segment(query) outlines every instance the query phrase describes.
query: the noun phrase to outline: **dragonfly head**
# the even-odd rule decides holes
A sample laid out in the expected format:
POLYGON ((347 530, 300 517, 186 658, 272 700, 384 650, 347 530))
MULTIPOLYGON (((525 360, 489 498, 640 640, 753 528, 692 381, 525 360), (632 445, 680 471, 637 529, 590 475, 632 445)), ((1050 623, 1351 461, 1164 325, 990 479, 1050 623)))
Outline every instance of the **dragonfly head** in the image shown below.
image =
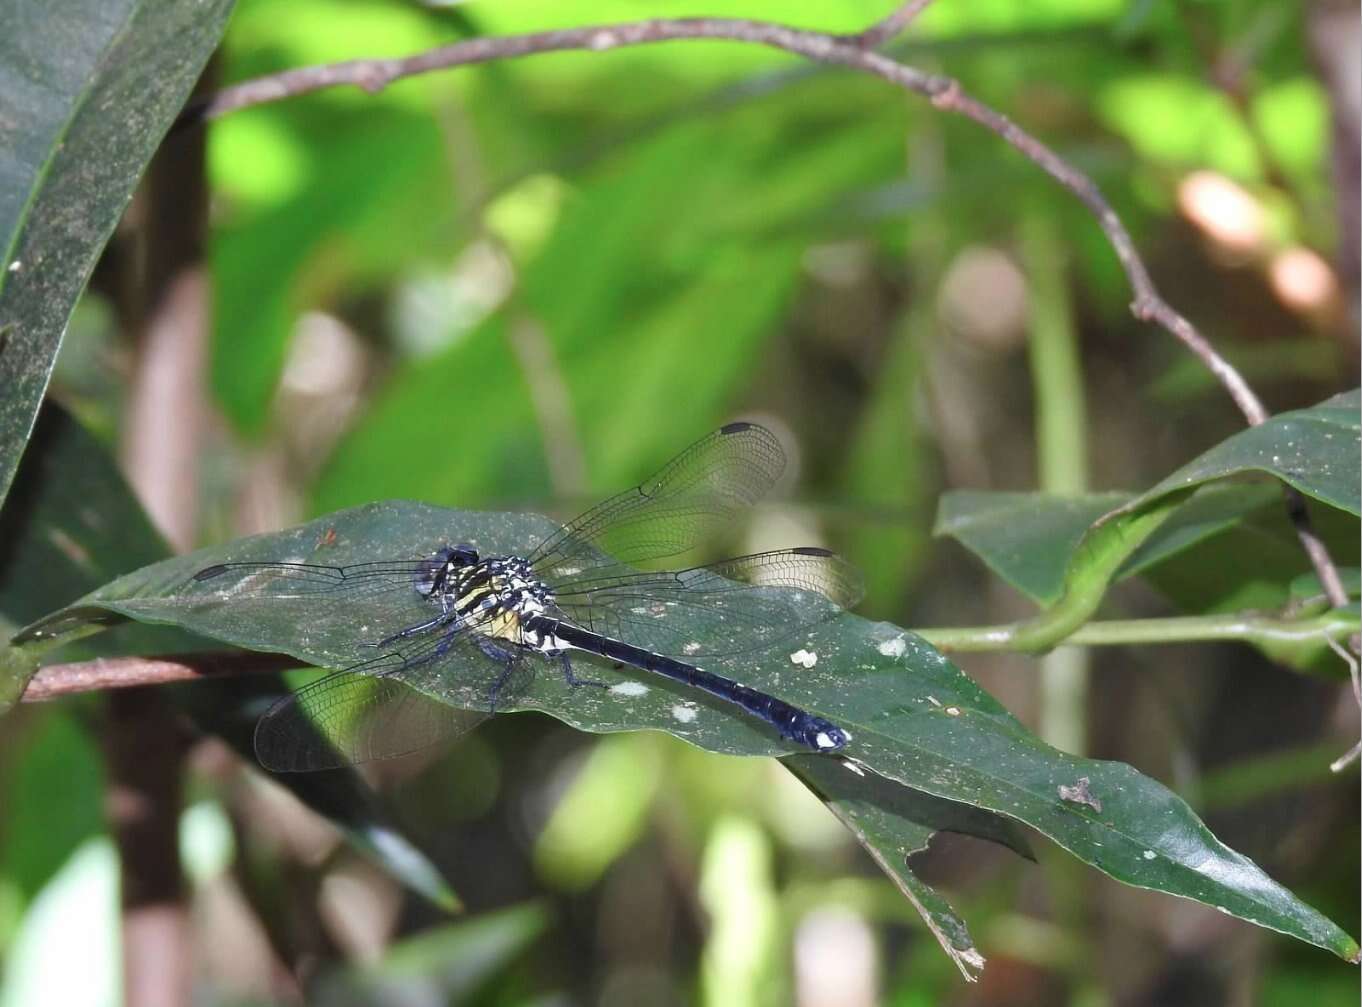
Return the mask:
POLYGON ((446 564, 456 567, 465 567, 474 565, 479 562, 479 554, 473 546, 464 543, 446 547, 437 554, 446 564))
POLYGON ((452 582, 457 582, 459 571, 476 565, 480 558, 477 550, 468 544, 461 543, 438 550, 429 560, 423 561, 417 573, 415 587, 420 594, 427 597, 440 594, 447 590, 452 582))

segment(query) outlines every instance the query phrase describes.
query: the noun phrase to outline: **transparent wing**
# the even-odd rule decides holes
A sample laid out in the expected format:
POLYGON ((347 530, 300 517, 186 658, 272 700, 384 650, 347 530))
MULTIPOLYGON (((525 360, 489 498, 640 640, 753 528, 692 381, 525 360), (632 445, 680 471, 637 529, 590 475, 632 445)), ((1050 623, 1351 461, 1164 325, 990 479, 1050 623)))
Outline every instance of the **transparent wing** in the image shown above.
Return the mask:
POLYGON ((439 562, 426 558, 371 562, 342 566, 334 566, 289 562, 248 562, 217 564, 198 571, 181 589, 180 596, 189 599, 220 598, 224 600, 305 598, 318 596, 362 599, 402 592, 420 598, 423 585, 427 592, 439 562))
POLYGON ((409 754, 458 737, 480 724, 491 712, 493 688, 500 682, 496 701, 503 706, 526 687, 534 670, 522 659, 508 671, 482 654, 465 634, 428 635, 420 641, 328 675, 279 700, 257 723, 254 740, 257 756, 264 767, 275 772, 302 772, 328 769, 409 754))
POLYGON ((731 655, 766 649, 856 604, 864 594, 861 576, 854 566, 827 550, 808 547, 752 554, 679 571, 619 574, 612 571, 585 574, 556 588, 556 603, 563 617, 597 633, 680 658, 731 655))
POLYGON ((681 554, 722 528, 737 511, 752 504, 769 490, 784 469, 785 456, 775 436, 759 425, 742 422, 727 425, 690 446, 648 480, 593 507, 547 538, 527 557, 538 575, 551 584, 584 570, 622 564, 635 564, 681 554))

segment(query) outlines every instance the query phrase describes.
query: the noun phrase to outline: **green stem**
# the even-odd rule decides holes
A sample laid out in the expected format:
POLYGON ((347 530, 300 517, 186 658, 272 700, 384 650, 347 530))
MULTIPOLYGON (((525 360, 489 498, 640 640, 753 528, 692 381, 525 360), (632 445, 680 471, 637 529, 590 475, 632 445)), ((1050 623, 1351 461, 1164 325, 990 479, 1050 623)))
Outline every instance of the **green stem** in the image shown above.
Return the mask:
POLYGON ((1020 245, 1028 289, 1028 351, 1036 414, 1036 440, 1039 487, 1053 494, 1080 494, 1088 491, 1086 407, 1077 335, 1071 309, 1062 245, 1048 218, 1038 211, 1024 217, 1020 245))
MULTIPOLYGON (((1224 641, 1235 641, 1267 645, 1298 643, 1326 639, 1341 640, 1358 631, 1359 621, 1356 614, 1341 610, 1333 610, 1312 618, 1297 620, 1253 613, 1090 622, 1073 632, 1064 642, 1076 645, 1095 646, 1224 641)), ((949 652, 1026 651, 1025 638, 1017 629, 1027 623, 995 626, 926 628, 914 631, 940 650, 949 652)))
POLYGON ((1030 620, 994 629, 1001 630, 1004 649, 1043 653, 1063 642, 1080 643, 1076 635, 1098 609, 1109 585, 1122 565, 1184 502, 1187 492, 1168 494, 1142 510, 1120 513, 1089 531, 1071 559, 1063 596, 1054 605, 1030 620))
MULTIPOLYGON (((1080 494, 1088 491, 1087 418, 1078 340, 1072 313, 1063 244, 1045 212, 1032 211, 1021 218, 1020 251, 1027 278, 1028 300, 1028 351, 1035 406, 1035 431, 1039 489, 1058 495, 1080 494)), ((1038 681, 1041 736, 1054 747, 1077 754, 1086 752, 1089 653, 1083 648, 1067 647, 1050 652, 1042 660, 1038 681)))
POLYGON ((1339 754, 1337 742, 1268 751, 1262 755, 1234 763, 1217 771, 1207 773, 1199 782, 1199 811, 1240 806, 1280 793, 1295 793, 1307 785, 1327 782, 1338 778, 1338 774, 1331 770, 1330 761, 1339 754))

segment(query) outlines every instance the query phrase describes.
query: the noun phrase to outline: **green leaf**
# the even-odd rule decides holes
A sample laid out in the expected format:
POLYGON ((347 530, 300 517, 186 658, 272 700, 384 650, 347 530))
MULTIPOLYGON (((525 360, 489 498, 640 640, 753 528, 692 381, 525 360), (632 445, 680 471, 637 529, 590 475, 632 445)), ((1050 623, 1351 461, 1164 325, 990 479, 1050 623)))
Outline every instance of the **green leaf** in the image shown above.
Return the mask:
MULTIPOLYGON (((1358 952, 1354 940, 1215 838, 1180 798, 1127 765, 1076 758, 1044 745, 932 647, 895 627, 840 612, 772 651, 709 661, 706 667, 827 717, 851 733, 845 755, 880 776, 937 797, 1009 817, 1040 831, 1079 858, 1124 882, 1188 897, 1351 958, 1358 952), (789 655, 798 648, 817 655, 815 667, 795 669, 789 655)), ((252 649, 284 652, 326 668, 352 665, 375 637, 429 617, 429 603, 415 591, 356 598, 324 593, 264 601, 230 597, 189 579, 203 567, 220 562, 297 560, 336 564, 427 555, 442 542, 466 540, 486 554, 519 553, 558 526, 537 515, 459 512, 408 502, 385 502, 342 512, 288 531, 259 536, 156 564, 119 579, 72 606, 69 615, 104 610, 132 619, 172 625, 252 649)), ((713 752, 755 755, 807 754, 777 737, 766 725, 679 684, 582 658, 591 678, 608 683, 608 689, 571 689, 559 674, 540 674, 503 709, 539 709, 587 732, 660 729, 713 752)), ((444 678, 422 686, 432 697, 455 706, 485 707, 490 668, 452 664, 444 678)), ((692 616, 680 608, 668 615, 672 633, 692 616)), ((652 646, 647 629, 634 642, 652 646)), ((816 605, 807 595, 790 603, 816 605)), ((39 623, 28 636, 48 631, 39 623)), ((60 625, 61 612, 45 625, 60 625)))
POLYGON ((322 978, 308 1001, 322 1007, 361 1007, 373 1004, 423 1003, 449 1005, 468 1002, 492 977, 503 971, 544 932, 548 921, 544 908, 530 902, 435 929, 397 943, 375 964, 349 968, 322 978))
MULTIPOLYGON (((273 110, 257 112, 263 122, 281 121, 310 153, 308 178, 287 203, 228 222, 212 246, 212 265, 216 290, 211 379, 216 396, 239 429, 255 434, 262 432, 298 315, 304 310, 361 294, 415 258, 435 255, 453 212, 449 192, 449 170, 442 155, 440 133, 431 117, 380 106, 363 110, 304 118, 273 110), (385 170, 374 171, 373 150, 384 150, 385 170)), ((228 174, 219 180, 229 188, 232 181, 228 174)))
POLYGON ((1062 593, 1064 577, 1071 558, 1084 534, 1098 518, 1131 499, 1127 493, 1101 493, 1075 497, 1061 497, 1046 493, 963 491, 950 491, 941 496, 933 534, 955 539, 978 556, 999 576, 1032 599, 1046 605, 1054 603, 1062 593))
POLYGON ((97 259, 153 153, 180 109, 223 31, 232 0, 76 0, 53 5, 37 0, 19 0, 0 16, 0 121, 6 138, 0 156, 0 389, 0 500, 7 492, 45 392, 67 321, 97 259))
POLYGON ((1359 451, 1362 431, 1362 391, 1354 390, 1337 395, 1309 408, 1278 414, 1261 424, 1236 433, 1157 484, 1129 506, 1132 510, 1141 508, 1160 497, 1211 481, 1256 472, 1271 475, 1324 503, 1362 517, 1362 455, 1359 451))
MULTIPOLYGON (((1189 596, 1183 591, 1174 597, 1188 602, 1183 609, 1197 612, 1226 610, 1211 601, 1226 598, 1250 577, 1257 581, 1272 575, 1280 588, 1278 603, 1285 600, 1284 585, 1310 565, 1284 520, 1279 492, 1269 486, 1215 484, 1202 487, 1122 563, 1115 578, 1156 574, 1183 553, 1190 553, 1190 564, 1204 568, 1198 583, 1205 592, 1208 576, 1218 585, 1212 593, 1189 596), (1207 562, 1207 542, 1226 540, 1214 553, 1230 564, 1239 556, 1254 556, 1252 563, 1229 566, 1207 562), (1206 603, 1191 604, 1196 597, 1206 603)), ((982 559, 999 577, 1041 605, 1052 605, 1063 593, 1065 576, 1080 542, 1096 520, 1133 499, 1128 493, 1096 493, 1074 496, 1033 493, 954 491, 942 495, 934 534, 954 538, 982 559)), ((1258 593, 1251 602, 1259 608, 1273 604, 1258 593)))
POLYGON ((974 979, 984 963, 965 925, 942 896, 916 876, 908 863, 913 855, 926 849, 935 833, 944 831, 974 836, 1004 845, 1031 860, 1030 846, 1015 824, 995 814, 896 785, 876 775, 850 775, 845 765, 817 755, 787 757, 783 764, 824 800, 831 811, 850 829, 875 862, 911 902, 946 953, 968 979, 974 979))
MULTIPOLYGON (((957 539, 1005 580, 1043 606, 1079 605, 1090 614, 1111 580, 1149 572, 1188 549, 1230 529, 1246 528, 1246 519, 1271 507, 1280 508, 1272 488, 1221 481, 1263 471, 1346 513, 1356 515, 1359 509, 1359 391, 1344 393, 1308 409, 1281 414, 1258 426, 1235 434, 1137 497, 1106 493, 1067 498, 1035 493, 990 493, 963 491, 943 495, 934 533, 957 539), (1079 578, 1091 580, 1081 600, 1075 588, 1079 578)), ((1282 561, 1270 568, 1280 573, 1277 597, 1285 598, 1285 584, 1309 565, 1297 548, 1290 554, 1299 558, 1294 565, 1277 549, 1271 553, 1282 561)), ((1262 564, 1244 572, 1262 578, 1270 570, 1262 564)), ((1229 587, 1217 584, 1213 597, 1229 597, 1229 587)), ((1239 599, 1260 603, 1265 600, 1261 590, 1255 597, 1239 599)), ((1250 526, 1239 538, 1257 535, 1250 526)))
POLYGON ((434 355, 399 369, 325 467, 315 491, 315 509, 327 511, 392 495, 447 503, 480 504, 511 485, 522 497, 545 498, 551 489, 544 456, 568 459, 603 481, 619 474, 645 452, 661 449, 723 417, 740 382, 748 381, 759 350, 785 310, 799 273, 798 249, 786 243, 704 246, 695 239, 693 217, 658 214, 658 205, 687 205, 701 176, 724 173, 712 131, 688 125, 629 151, 608 175, 594 180, 571 200, 545 246, 524 271, 522 293, 506 308, 434 355), (658 402, 686 404, 660 423, 658 402))
POLYGON ((59 871, 64 861, 86 840, 106 827, 101 804, 105 788, 100 752, 87 732, 78 725, 75 717, 57 708, 27 725, 22 744, 12 761, 7 758, 0 793, 7 811, 5 829, 0 839, 0 876, 16 885, 25 904, 59 871))
MULTIPOLYGON (((50 404, 41 411, 34 433, 0 518, 0 618, 19 626, 120 573, 163 558, 169 551, 124 482, 108 452, 62 409, 50 404)), ((17 650, 0 665, 0 714, 18 698, 37 664, 36 655, 17 650)), ((145 634, 121 642, 136 651, 147 638, 145 634)))

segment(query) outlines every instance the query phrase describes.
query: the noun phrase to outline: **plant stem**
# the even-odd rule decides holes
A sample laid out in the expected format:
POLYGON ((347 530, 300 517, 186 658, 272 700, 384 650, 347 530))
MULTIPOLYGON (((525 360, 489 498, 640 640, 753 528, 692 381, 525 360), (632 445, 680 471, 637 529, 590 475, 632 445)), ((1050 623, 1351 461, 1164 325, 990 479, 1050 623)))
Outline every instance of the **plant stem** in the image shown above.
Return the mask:
MULTIPOLYGON (((1358 617, 1343 610, 1332 610, 1316 617, 1298 620, 1248 613, 1089 622, 1066 638, 1066 643, 1089 646, 1170 644, 1192 642, 1233 641, 1268 645, 1344 639, 1358 630, 1358 617)), ((925 628, 914 631, 940 650, 951 652, 1026 651, 1031 649, 1021 643, 1025 639, 1017 632, 1019 624, 994 626, 925 628)))
POLYGON ((1071 560, 1063 595, 1053 606, 1029 620, 1001 628, 1004 634, 999 642, 1007 644, 1006 649, 1043 653, 1063 642, 1081 643, 1074 635, 1092 618, 1121 566, 1184 502, 1190 491, 1169 494, 1139 511, 1117 512, 1088 531, 1071 560))
MULTIPOLYGON (((1063 247, 1046 215, 1034 210, 1022 218, 1020 249, 1027 280, 1029 317, 1028 350, 1035 405, 1036 444, 1039 488, 1046 493, 1065 495, 1085 493, 1089 487, 1086 440, 1087 420, 1077 336, 1071 310, 1063 247)), ((1086 649, 1066 646, 1043 657, 1038 684, 1040 707, 1040 735, 1054 747, 1080 755, 1086 751, 1089 662, 1086 649)))

